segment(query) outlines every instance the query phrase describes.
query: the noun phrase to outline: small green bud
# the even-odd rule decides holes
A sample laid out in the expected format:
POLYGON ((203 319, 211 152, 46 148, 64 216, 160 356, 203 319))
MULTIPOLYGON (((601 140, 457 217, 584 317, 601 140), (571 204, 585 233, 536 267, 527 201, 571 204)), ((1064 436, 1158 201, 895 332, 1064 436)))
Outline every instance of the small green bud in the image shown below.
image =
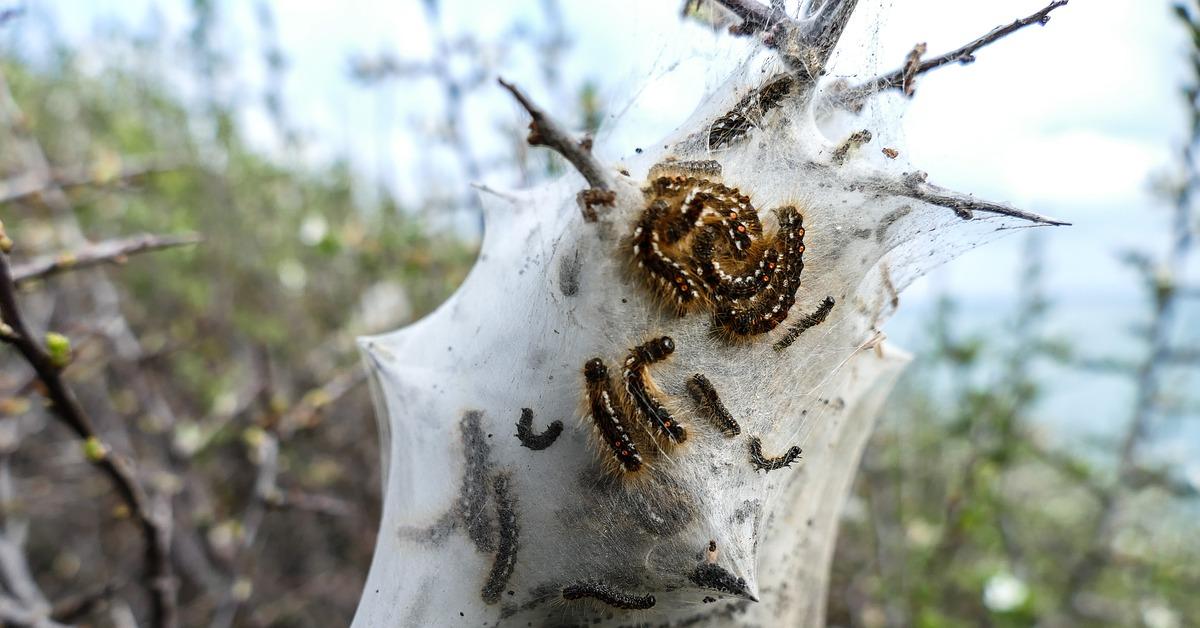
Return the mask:
POLYGON ((84 454, 89 461, 94 463, 102 461, 108 455, 109 451, 106 445, 95 436, 86 439, 84 443, 84 454))
POLYGON ((15 244, 13 242, 9 237, 4 226, 3 221, 0 221, 0 252, 6 254, 10 252, 15 244))
POLYGON ((46 346, 52 364, 59 368, 63 368, 68 365, 71 359, 71 349, 69 337, 56 332, 47 332, 45 339, 46 346))

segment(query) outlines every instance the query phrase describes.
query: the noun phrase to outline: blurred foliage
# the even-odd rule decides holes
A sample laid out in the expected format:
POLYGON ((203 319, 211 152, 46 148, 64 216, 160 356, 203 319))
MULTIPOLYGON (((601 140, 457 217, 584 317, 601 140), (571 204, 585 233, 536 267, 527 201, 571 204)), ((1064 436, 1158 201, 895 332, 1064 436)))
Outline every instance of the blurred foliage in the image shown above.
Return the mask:
MULTIPOLYGON (((258 5, 267 78, 262 94, 231 94, 227 81, 235 54, 219 45, 220 2, 192 0, 192 25, 181 45, 187 61, 167 68, 148 62, 181 43, 134 39, 131 54, 100 58, 62 45, 35 59, 7 51, 0 68, 17 108, 0 120, 0 178, 15 182, 37 167, 29 139, 41 146, 54 174, 81 173, 89 184, 69 186, 67 212, 44 193, 9 198, 0 207, 16 260, 68 251, 79 244, 75 231, 95 241, 142 232, 203 234, 204 244, 132 258, 120 270, 83 270, 24 286, 26 312, 69 367, 67 372, 105 439, 80 443, 47 415, 25 368, 6 351, 0 370, 0 463, 11 470, 14 489, 1 500, 4 529, 16 518, 32 522, 25 548, 37 583, 52 603, 108 585, 114 588, 81 622, 114 626, 124 603, 140 618, 146 613, 137 580, 140 541, 104 482, 86 463, 111 447, 136 459, 140 477, 171 505, 175 528, 174 555, 183 625, 345 626, 355 608, 373 549, 379 494, 377 435, 365 386, 331 387, 358 374, 355 336, 394 328, 436 307, 464 278, 475 248, 422 222, 430 207, 404 207, 341 162, 313 163, 278 91, 288 61, 270 33, 274 22, 265 3, 258 5), (282 145, 274 152, 251 143, 241 109, 260 100, 282 145), (266 489, 258 484, 278 445, 277 477, 266 489)), ((1021 298, 1004 329, 965 334, 953 300, 944 301, 930 322, 929 343, 893 398, 868 452, 839 540, 829 597, 830 624, 847 626, 1116 625, 1180 628, 1200 617, 1195 488, 1171 469, 1116 452, 1056 447, 1039 430, 1039 405, 1051 391, 1045 370, 1087 363, 1078 348, 1048 336, 1036 245, 1030 244, 1021 298)), ((572 96, 579 126, 593 133, 603 118, 597 82, 563 86, 557 66, 566 41, 555 3, 547 0, 549 34, 516 27, 505 38, 531 37, 547 84, 572 96)), ((451 93, 490 86, 487 71, 452 78, 444 66, 379 57, 354 60, 350 68, 363 82, 435 78, 451 93)), ((1152 331, 1184 289, 1150 251, 1128 256, 1146 290, 1152 331)), ((465 173, 489 169, 460 133, 461 102, 449 98, 431 143, 451 149, 465 173)), ((563 164, 548 154, 525 151, 521 125, 512 125, 512 159, 525 182, 560 172, 563 164)), ((1190 207, 1196 168, 1189 151, 1167 195, 1177 207, 1190 207)), ((1156 368, 1153 334, 1144 332, 1148 358, 1141 364, 1089 361, 1133 380, 1156 368)), ((480 43, 438 35, 446 49, 483 68, 480 43)), ((1177 11, 1193 35, 1200 32, 1192 5, 1177 11)), ((1194 85, 1184 92, 1195 121, 1200 118, 1194 85)), ((429 2, 427 27, 438 29, 437 3, 429 2)), ((1158 404, 1164 391, 1151 389, 1146 404, 1158 404)), ((24 28, 18 16, 1 27, 24 28)))
MULTIPOLYGON (((231 609, 237 625, 345 626, 354 610, 371 555, 379 507, 378 444, 366 386, 358 385, 336 400, 322 398, 330 381, 361 379, 354 337, 393 329, 433 309, 461 282, 475 257, 474 245, 432 231, 383 189, 364 201, 370 183, 356 177, 344 163, 315 164, 297 157, 303 150, 275 95, 264 94, 285 147, 274 155, 249 144, 234 103, 217 98, 227 52, 213 47, 210 31, 220 25, 211 3, 195 2, 195 26, 189 34, 191 67, 171 68, 199 86, 200 100, 179 94, 180 74, 158 75, 150 63, 99 60, 65 47, 33 60, 6 53, 0 67, 16 107, 0 125, 0 177, 16 182, 37 168, 30 148, 40 145, 55 177, 80 172, 89 184, 68 187, 69 209, 64 214, 45 193, 10 198, 1 209, 16 263, 39 255, 66 252, 79 244, 71 232, 96 241, 142 232, 203 234, 202 245, 133 257, 117 271, 83 270, 22 287, 28 314, 62 362, 73 360, 68 375, 107 443, 133 457, 152 493, 168 497, 173 507, 182 625, 203 625, 231 609), (258 487, 267 435, 280 441, 275 487, 258 487), (114 324, 133 330, 136 352, 121 351, 114 324), (119 311, 105 310, 103 286, 116 286, 119 311)), ((141 617, 138 538, 105 483, 84 462, 101 443, 80 444, 41 409, 22 364, 6 349, 0 376, 6 419, 3 448, 14 473, 21 517, 35 522, 26 545, 35 579, 52 602, 110 583, 117 587, 113 604, 127 599, 141 617)), ((137 55, 163 54, 168 42, 141 42, 137 55)), ((277 49, 269 67, 282 71, 277 49)), ((109 625, 100 612, 88 620, 109 625)), ((22 28, 19 18, 4 28, 22 28)))
POLYGON ((1144 319, 1134 332, 1139 356, 1131 361, 1086 355, 1089 350, 1111 348, 1111 344, 1076 345, 1048 336, 1044 329, 1052 311, 1042 291, 1042 269, 1035 239, 1020 272, 1021 298, 1004 329, 965 334, 953 299, 943 299, 929 327, 930 346, 914 348, 918 357, 884 412, 883 422, 866 451, 835 554, 829 600, 829 624, 842 626, 947 628, 973 626, 1139 626, 1171 628, 1200 625, 1200 527, 1195 478, 1180 477, 1182 469, 1159 460, 1154 446, 1179 431, 1179 419, 1199 416, 1194 384, 1200 374, 1200 354, 1187 344, 1197 341, 1188 313, 1195 313, 1195 268, 1189 263, 1199 222, 1194 199, 1200 187, 1195 151, 1200 145, 1200 4, 1194 0, 1173 9, 1191 36, 1191 79, 1183 94, 1190 124, 1176 162, 1160 191, 1169 208, 1171 226, 1159 250, 1132 251, 1122 255, 1144 295, 1144 319), (1041 429, 1041 403, 1068 379, 1061 375, 1080 369, 1088 387, 1107 386, 1116 379, 1133 390, 1127 417, 1117 438, 1094 447, 1060 437, 1053 443, 1041 429))

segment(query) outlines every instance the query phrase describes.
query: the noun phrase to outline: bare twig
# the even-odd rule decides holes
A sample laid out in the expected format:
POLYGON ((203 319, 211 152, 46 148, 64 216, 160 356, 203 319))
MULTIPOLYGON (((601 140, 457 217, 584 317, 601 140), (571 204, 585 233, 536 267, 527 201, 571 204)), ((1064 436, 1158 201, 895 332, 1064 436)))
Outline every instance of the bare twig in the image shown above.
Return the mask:
POLYGON ((310 391, 281 417, 277 430, 282 438, 286 439, 297 431, 313 427, 318 421, 320 414, 323 410, 344 397, 366 381, 367 375, 363 368, 356 367, 339 374, 320 387, 310 391))
POLYGON ((795 20, 788 16, 779 2, 764 4, 756 0, 711 0, 739 18, 742 22, 729 30, 736 35, 759 35, 765 45, 777 50, 783 60, 802 78, 813 79, 823 74, 825 66, 839 40, 850 17, 857 5, 858 0, 812 0, 804 5, 805 13, 802 20, 795 20))
POLYGON ((114 185, 123 185, 156 174, 178 170, 182 164, 169 160, 157 160, 144 163, 136 162, 124 165, 118 172, 109 173, 94 167, 78 167, 66 170, 54 170, 48 179, 37 172, 28 172, 0 182, 0 204, 24 200, 55 189, 67 191, 87 187, 102 187, 114 185))
POLYGON ((528 98, 514 85, 501 78, 497 81, 514 96, 518 102, 531 116, 529 144, 536 146, 545 146, 557 152, 573 165, 588 182, 592 188, 607 191, 611 189, 609 178, 601 165, 590 152, 590 140, 580 141, 575 139, 555 121, 528 98))
POLYGON ((756 0, 714 0, 719 4, 727 9, 742 20, 742 24, 738 26, 735 34, 742 34, 749 35, 772 29, 791 21, 789 17, 775 6, 764 5, 756 0))
MULTIPOLYGON (((50 606, 44 594, 35 580, 25 554, 25 544, 28 534, 29 522, 14 511, 15 498, 11 472, 12 449, 6 447, 0 453, 0 529, 0 583, 7 599, 5 604, 12 612, 0 612, 0 624, 20 625, 22 616, 41 617, 48 613, 50 606)), ((26 625, 44 628, 48 623, 36 620, 26 625)), ((15 433, 19 428, 10 423, 4 428, 15 433)), ((11 441, 15 449, 16 438, 11 441)))
POLYGON ((94 428, 91 419, 63 378, 61 368, 34 337, 26 324, 16 299, 16 286, 6 253, 0 255, 0 312, 7 327, 1 339, 16 348, 44 384, 52 410, 86 445, 90 460, 109 480, 141 529, 144 542, 145 585, 152 603, 153 626, 169 628, 176 625, 175 585, 169 556, 170 538, 169 523, 152 514, 150 501, 129 465, 123 457, 106 449, 94 428))
MULTIPOLYGON (((250 583, 248 573, 252 557, 250 552, 266 514, 270 510, 294 509, 341 517, 353 511, 344 501, 335 498, 308 494, 298 491, 282 491, 278 485, 279 467, 278 459, 281 442, 298 430, 312 427, 323 409, 336 402, 366 381, 366 371, 361 368, 353 368, 337 375, 324 385, 309 392, 277 422, 269 422, 264 430, 258 432, 252 442, 252 459, 256 467, 254 494, 241 515, 242 536, 233 563, 234 586, 229 588, 221 600, 211 624, 212 628, 232 626, 245 599, 238 591, 245 589, 239 584, 250 583)), ((269 384, 263 390, 269 391, 269 384)))
POLYGON ((125 238, 108 240, 88 245, 74 252, 40 257, 12 268, 13 279, 16 285, 64 272, 105 264, 123 264, 131 255, 193 244, 203 241, 200 236, 190 234, 174 236, 144 234, 125 238))
POLYGON ((1185 347, 1175 349, 1167 353, 1165 359, 1168 364, 1179 366, 1200 366, 1200 347, 1185 347))
MULTIPOLYGON (((927 173, 920 171, 910 173, 899 182, 889 178, 875 177, 860 178, 847 183, 847 189, 857 189, 864 192, 890 196, 902 196, 952 210, 956 215, 964 220, 975 219, 975 213, 995 214, 1021 219, 1034 223, 1055 226, 1066 226, 1070 223, 985 200, 955 192, 927 182, 927 173)), ((816 170, 827 170, 830 166, 812 161, 807 167, 816 170)))
MULTIPOLYGON (((905 94, 911 96, 916 76, 951 63, 969 64, 975 60, 974 54, 979 50, 1017 31, 1034 24, 1045 25, 1049 20, 1049 14, 1056 9, 1066 5, 1069 0, 1056 0, 1039 11, 1029 16, 1019 19, 1008 25, 997 28, 958 49, 913 65, 913 55, 917 49, 910 53, 905 67, 867 81, 859 85, 831 96, 834 105, 853 110, 857 110, 868 97, 892 89, 903 89, 905 94)), ((923 50, 916 55, 918 59, 923 50)))
POLYGON ((51 617, 56 621, 64 623, 74 623, 86 617, 113 596, 120 586, 114 583, 107 583, 88 591, 59 601, 55 603, 51 612, 51 617))

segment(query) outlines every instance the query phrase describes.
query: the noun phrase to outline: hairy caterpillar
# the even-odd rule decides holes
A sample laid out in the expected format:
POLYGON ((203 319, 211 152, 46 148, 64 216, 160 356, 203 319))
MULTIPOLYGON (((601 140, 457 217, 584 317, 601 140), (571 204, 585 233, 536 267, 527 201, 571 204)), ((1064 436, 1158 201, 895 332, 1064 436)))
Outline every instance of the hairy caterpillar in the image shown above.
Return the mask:
POLYGON ((641 596, 625 592, 603 583, 593 582, 577 582, 563 588, 561 594, 565 600, 576 600, 586 598, 591 598, 613 607, 628 610, 644 610, 653 607, 656 602, 655 597, 650 594, 641 596))
POLYGON ((486 604, 496 604, 513 573, 518 545, 519 527, 516 516, 515 499, 510 493, 510 476, 504 472, 493 477, 493 487, 499 526, 499 539, 496 555, 488 578, 482 591, 482 597, 486 604))
POLYGON ((561 433, 563 428, 562 422, 558 420, 553 421, 542 433, 534 433, 532 429, 533 413, 531 408, 522 408, 522 414, 517 424, 517 436, 522 446, 535 451, 546 449, 555 442, 561 433))
POLYGON ((783 76, 772 81, 744 97, 730 111, 716 119, 709 128, 708 137, 708 145, 711 150, 723 148, 747 136, 750 129, 760 123, 763 116, 772 109, 778 106, 794 86, 794 80, 789 76, 783 76))
POLYGON ((752 437, 750 441, 750 447, 751 461, 755 468, 759 470, 770 471, 788 467, 799 458, 802 452, 801 448, 797 446, 791 446, 784 455, 771 458, 764 457, 762 450, 762 443, 760 437, 752 437))
POLYGON ((673 246, 686 238, 694 228, 703 225, 719 225, 733 247, 735 256, 742 257, 754 239, 761 235, 762 227, 757 212, 751 204, 750 199, 738 190, 710 180, 693 177, 674 176, 652 179, 649 192, 651 196, 650 206, 665 206, 666 211, 657 217, 659 238, 663 244, 673 246))
POLYGON ((713 319, 715 327, 730 340, 737 340, 771 331, 786 319, 795 299, 795 294, 800 284, 800 277, 803 270, 804 231, 802 218, 796 208, 788 206, 776 210, 780 226, 774 242, 780 254, 776 277, 769 287, 752 299, 731 302, 718 307, 713 319))
POLYGON ((584 371, 590 415, 604 442, 611 450, 617 462, 625 472, 637 472, 641 467, 643 462, 636 445, 631 438, 625 426, 625 418, 618 404, 614 403, 613 393, 607 367, 600 358, 593 358, 585 364, 584 371))
POLYGON ((734 275, 727 273, 719 261, 715 259, 715 244, 719 234, 717 229, 708 226, 695 237, 692 248, 692 258, 698 273, 712 294, 715 301, 744 299, 757 295, 770 285, 779 262, 779 251, 773 246, 753 246, 741 273, 734 275))
POLYGON ((699 565, 688 575, 688 579, 693 583, 702 588, 743 596, 747 594, 746 582, 744 578, 736 577, 727 570, 720 566, 709 562, 704 562, 699 565))
POLYGON ((674 352, 675 347, 673 339, 667 336, 663 336, 633 348, 625 361, 622 376, 631 405, 652 427, 656 436, 662 436, 674 443, 682 443, 687 439, 686 428, 674 418, 670 411, 659 399, 660 395, 647 373, 647 367, 652 364, 664 360, 674 352))
POLYGON ((726 437, 734 437, 741 433, 740 426, 723 404, 717 392, 709 380, 702 374, 695 374, 687 381, 687 388, 694 401, 701 409, 703 414, 707 416, 726 437))
POLYGON ((661 292, 680 314, 685 313, 699 301, 698 281, 692 272, 662 250, 657 223, 666 215, 667 207, 665 203, 657 200, 649 206, 634 230, 632 241, 632 250, 637 267, 643 269, 650 274, 654 287, 661 292))
POLYGON ((795 324, 790 327, 785 335, 773 345, 776 351, 781 351, 793 344, 798 337, 808 329, 824 322, 835 304, 834 298, 827 296, 814 312, 805 316, 795 324))

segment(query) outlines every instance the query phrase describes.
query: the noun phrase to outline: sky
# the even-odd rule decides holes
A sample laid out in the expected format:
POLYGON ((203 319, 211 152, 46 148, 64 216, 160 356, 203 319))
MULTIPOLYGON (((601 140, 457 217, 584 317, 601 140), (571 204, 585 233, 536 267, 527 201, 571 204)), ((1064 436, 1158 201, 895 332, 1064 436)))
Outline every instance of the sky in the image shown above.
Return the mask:
MULTIPOLYGON (((1134 276, 1117 261, 1118 253, 1136 248, 1160 249, 1166 212, 1150 191, 1150 181, 1167 172, 1183 133, 1184 119, 1178 93, 1184 78, 1185 40, 1170 17, 1167 0, 1072 0, 1043 27, 1032 26, 980 52, 974 65, 945 67, 920 79, 915 99, 903 106, 904 151, 935 183, 1072 222, 1074 226, 1042 230, 1048 292, 1057 304, 1053 325, 1098 355, 1127 352, 1137 346, 1122 338, 1143 309, 1134 276)), ((538 0, 442 0, 441 24, 449 35, 472 33, 487 44, 488 70, 518 82, 550 110, 567 108, 570 93, 586 80, 597 82, 606 119, 596 148, 602 156, 615 160, 669 132, 684 119, 750 43, 680 22, 678 0, 563 1, 563 22, 572 45, 563 55, 562 88, 548 89, 538 73, 537 55, 517 45, 502 53, 514 22, 536 29, 543 22, 538 0)), ((451 159, 430 149, 413 130, 436 126, 444 104, 435 85, 418 81, 367 88, 349 79, 349 59, 356 54, 390 53, 400 59, 428 59, 434 50, 422 2, 274 0, 279 41, 290 62, 284 95, 291 117, 309 132, 306 158, 322 160, 348 154, 356 167, 413 203, 434 184, 453 196, 468 183, 451 159)), ((850 28, 849 46, 834 59, 833 73, 855 76, 896 67, 916 42, 927 42, 930 55, 952 49, 1000 25, 1044 7, 1046 0, 863 0, 862 5, 882 4, 880 11, 865 11, 850 28)), ((900 345, 918 346, 935 297, 947 292, 959 298, 972 325, 999 327, 1015 292, 1023 240, 1017 235, 975 250, 912 285, 887 332, 900 345)), ((188 16, 183 0, 51 0, 37 4, 69 39, 86 44, 103 25, 185 32, 188 16)), ((1049 423, 1059 431, 1111 436, 1126 413, 1130 391, 1117 383, 1063 376, 1046 408, 1049 423), (1083 424, 1080 407, 1095 417, 1083 424)), ((515 123, 522 115, 499 88, 484 86, 467 97, 467 130, 486 157, 508 149, 495 135, 497 123, 515 123)), ((235 62, 239 79, 231 93, 261 84, 265 73, 253 55, 262 42, 252 2, 219 2, 229 19, 219 36, 249 51, 235 62)), ((249 102, 242 114, 264 151, 279 149, 263 110, 249 102)), ((490 185, 512 186, 510 174, 501 173, 490 185)))

